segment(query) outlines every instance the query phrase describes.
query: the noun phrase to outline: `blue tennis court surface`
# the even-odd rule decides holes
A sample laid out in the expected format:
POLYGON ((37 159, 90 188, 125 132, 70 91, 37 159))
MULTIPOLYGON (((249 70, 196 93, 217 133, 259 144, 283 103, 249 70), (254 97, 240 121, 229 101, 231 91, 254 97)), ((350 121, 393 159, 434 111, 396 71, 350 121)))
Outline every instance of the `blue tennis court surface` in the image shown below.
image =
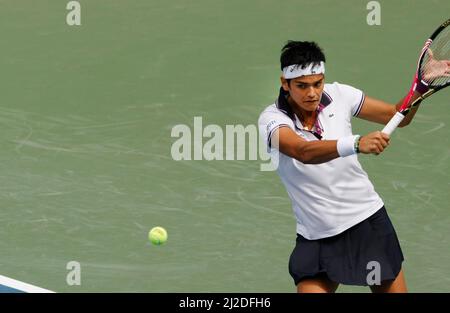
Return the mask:
POLYGON ((43 288, 42 288, 29 284, 16 280, 0 275, 0 293, 52 293, 54 292, 43 288))

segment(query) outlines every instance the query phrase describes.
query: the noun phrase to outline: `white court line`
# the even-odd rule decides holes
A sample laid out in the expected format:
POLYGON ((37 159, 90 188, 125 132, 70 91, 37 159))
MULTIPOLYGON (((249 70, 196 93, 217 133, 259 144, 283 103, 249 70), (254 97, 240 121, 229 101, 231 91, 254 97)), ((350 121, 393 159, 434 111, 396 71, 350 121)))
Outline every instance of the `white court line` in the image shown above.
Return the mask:
POLYGON ((52 291, 42 288, 29 284, 16 280, 0 275, 0 285, 3 285, 9 288, 15 289, 23 292, 30 293, 54 293, 54 291, 52 291))

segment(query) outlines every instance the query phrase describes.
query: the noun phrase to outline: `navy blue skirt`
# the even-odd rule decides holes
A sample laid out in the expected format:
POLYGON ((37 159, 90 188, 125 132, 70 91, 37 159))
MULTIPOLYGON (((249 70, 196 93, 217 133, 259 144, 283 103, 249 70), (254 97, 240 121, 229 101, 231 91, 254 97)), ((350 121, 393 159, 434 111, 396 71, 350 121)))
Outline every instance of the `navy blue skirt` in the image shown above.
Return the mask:
POLYGON ((380 210, 365 220, 335 236, 316 240, 308 240, 297 233, 296 245, 290 257, 289 264, 289 271, 296 286, 302 279, 327 276, 332 281, 342 284, 349 285, 368 286, 368 276, 372 275, 374 269, 378 268, 380 281, 395 279, 400 271, 404 257, 394 228, 384 206, 380 210), (378 267, 372 267, 375 261, 378 267))

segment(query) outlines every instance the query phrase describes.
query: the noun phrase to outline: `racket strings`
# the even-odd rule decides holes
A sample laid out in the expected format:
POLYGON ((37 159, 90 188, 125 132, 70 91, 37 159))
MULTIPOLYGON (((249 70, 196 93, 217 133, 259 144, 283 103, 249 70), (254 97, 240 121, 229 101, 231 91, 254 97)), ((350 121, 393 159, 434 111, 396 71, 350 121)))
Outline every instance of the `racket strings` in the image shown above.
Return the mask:
POLYGON ((437 37, 433 41, 429 47, 425 52, 420 67, 420 73, 421 79, 427 83, 431 87, 436 87, 446 85, 450 83, 450 27, 447 27, 441 31, 437 37))

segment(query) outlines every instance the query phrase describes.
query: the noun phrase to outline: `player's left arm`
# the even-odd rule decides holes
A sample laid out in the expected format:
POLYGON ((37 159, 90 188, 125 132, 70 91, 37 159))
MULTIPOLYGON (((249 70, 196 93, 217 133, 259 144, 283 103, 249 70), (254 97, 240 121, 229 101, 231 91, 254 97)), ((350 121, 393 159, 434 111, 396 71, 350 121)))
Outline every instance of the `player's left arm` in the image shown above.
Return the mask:
MULTIPOLYGON (((357 116, 362 119, 386 125, 399 109, 403 102, 403 98, 395 105, 385 102, 384 101, 366 96, 359 113, 357 116)), ((400 124, 399 127, 403 127, 408 125, 411 121, 419 108, 419 105, 411 110, 408 114, 400 124)), ((412 102, 421 95, 419 93, 415 92, 411 100, 412 102)))

